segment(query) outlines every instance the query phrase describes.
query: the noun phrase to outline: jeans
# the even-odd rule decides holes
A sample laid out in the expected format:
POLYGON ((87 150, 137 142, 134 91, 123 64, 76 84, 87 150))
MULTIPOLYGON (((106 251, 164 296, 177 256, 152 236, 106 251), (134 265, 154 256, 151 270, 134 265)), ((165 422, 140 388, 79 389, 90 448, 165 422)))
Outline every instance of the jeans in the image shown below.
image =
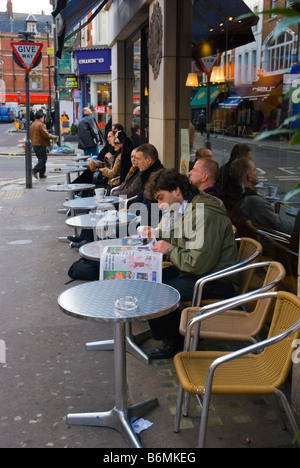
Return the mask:
POLYGON ((98 156, 99 152, 99 147, 100 146, 97 145, 87 148, 84 149, 84 155, 87 156, 98 156))
POLYGON ((36 173, 40 173, 40 176, 44 176, 45 172, 46 172, 47 152, 47 151, 45 146, 34 146, 33 148, 35 153, 38 160, 38 162, 33 169, 33 172, 36 173))
MULTIPOLYGON (((179 339, 181 336, 179 332, 179 327, 181 315, 181 308, 179 308, 174 311, 164 316, 149 320, 149 324, 153 338, 156 340, 170 339, 171 338, 179 339)), ((163 269, 162 281, 163 283, 173 287, 180 293, 182 302, 191 301, 193 297, 193 293, 195 284, 199 278, 196 276, 180 275, 180 271, 176 268, 171 266, 163 269)), ((235 295, 235 291, 234 287, 223 283, 219 281, 211 281, 204 285, 202 299, 224 299, 232 297, 235 295)))

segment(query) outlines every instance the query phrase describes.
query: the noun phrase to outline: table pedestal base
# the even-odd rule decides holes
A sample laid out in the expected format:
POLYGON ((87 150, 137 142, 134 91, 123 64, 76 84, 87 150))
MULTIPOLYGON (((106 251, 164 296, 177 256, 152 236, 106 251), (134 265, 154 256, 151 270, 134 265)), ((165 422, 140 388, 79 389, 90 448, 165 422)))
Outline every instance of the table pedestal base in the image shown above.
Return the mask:
POLYGON ((134 448, 142 448, 139 440, 131 425, 131 423, 145 415, 149 411, 157 407, 158 406, 158 402, 157 398, 152 398, 133 406, 129 407, 124 411, 120 410, 115 407, 112 410, 105 412, 84 413, 72 414, 67 415, 67 423, 75 425, 84 425, 89 426, 106 427, 114 429, 121 433, 121 434, 129 445, 134 448))
MULTIPOLYGON (((147 364, 150 364, 150 360, 148 356, 137 346, 151 336, 150 329, 146 330, 135 335, 133 335, 131 331, 131 327, 129 324, 128 328, 126 325, 127 333, 125 337, 125 341, 126 351, 128 352, 138 359, 147 364)), ((114 339, 104 341, 88 343, 86 345, 86 350, 91 351, 114 350, 114 339)))

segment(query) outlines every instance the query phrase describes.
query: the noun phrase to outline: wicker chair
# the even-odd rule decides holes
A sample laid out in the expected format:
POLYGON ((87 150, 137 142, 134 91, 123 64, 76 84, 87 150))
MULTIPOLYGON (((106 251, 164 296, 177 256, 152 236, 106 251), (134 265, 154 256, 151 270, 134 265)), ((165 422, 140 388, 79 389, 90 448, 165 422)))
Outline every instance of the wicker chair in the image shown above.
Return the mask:
MULTIPOLYGON (((179 431, 182 404, 184 391, 197 395, 203 395, 203 405, 201 417, 198 447, 204 447, 206 435, 210 401, 212 394, 238 395, 236 394, 274 395, 279 399, 284 408, 295 436, 298 430, 296 422, 286 398, 280 388, 286 380, 292 364, 293 341, 300 337, 300 299, 291 293, 281 291, 279 292, 264 293, 237 300, 230 305, 220 307, 206 314, 207 318, 234 306, 240 305, 246 301, 265 299, 270 297, 276 299, 275 308, 269 333, 267 339, 261 342, 253 344, 245 348, 229 353, 217 352, 185 351, 178 354, 173 358, 180 384, 174 427, 175 432, 179 431)), ((189 341, 192 328, 203 316, 193 318, 187 329, 187 340, 189 341)))
MULTIPOLYGON (((199 279, 195 285, 194 289, 193 298, 191 303, 184 303, 184 305, 201 306, 217 301, 215 300, 202 300, 202 296, 203 288, 207 282, 211 281, 224 274, 230 271, 245 265, 251 264, 261 256, 262 250, 262 245, 257 241, 251 238, 241 238, 236 240, 239 244, 239 263, 223 270, 204 277, 199 279)), ((241 272, 239 279, 239 295, 243 294, 247 292, 254 274, 254 270, 246 270, 241 272)))
MULTIPOLYGON (((256 301, 254 310, 251 312, 230 309, 219 315, 211 317, 210 319, 201 321, 201 329, 200 324, 193 328, 192 337, 195 331, 198 327, 198 334, 199 338, 255 342, 265 323, 270 320, 272 299, 268 298, 260 301, 256 301)), ((285 277, 285 268, 278 262, 262 262, 249 265, 232 271, 233 274, 241 269, 248 270, 266 269, 265 277, 261 288, 252 292, 253 295, 259 292, 275 291, 279 289, 281 283, 285 277)), ((205 306, 201 308, 197 307, 188 307, 182 311, 180 325, 180 330, 181 335, 185 336, 188 324, 195 316, 205 314, 208 310, 216 307, 216 304, 205 306)), ((194 340, 194 349, 196 349, 198 340, 194 340)), ((230 298, 227 302, 232 301, 230 298)))

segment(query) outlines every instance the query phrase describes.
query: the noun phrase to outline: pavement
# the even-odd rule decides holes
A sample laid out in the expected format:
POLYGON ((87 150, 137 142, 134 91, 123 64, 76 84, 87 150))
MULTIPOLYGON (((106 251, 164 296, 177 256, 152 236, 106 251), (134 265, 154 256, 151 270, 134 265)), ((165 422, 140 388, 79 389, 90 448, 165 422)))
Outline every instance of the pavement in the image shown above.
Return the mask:
MULTIPOLYGON (((81 283, 77 281, 69 284, 68 269, 79 257, 78 249, 69 249, 68 244, 59 242, 57 237, 71 235, 71 229, 65 223, 67 216, 59 211, 65 199, 64 194, 46 191, 48 186, 64 182, 64 175, 49 174, 47 179, 33 181, 32 189, 27 189, 22 178, 2 182, 0 189, 1 242, 0 246, 1 258, 0 288, 1 302, 0 351, 2 349, 0 368, 1 381, 0 448, 79 448, 128 449, 127 443, 117 431, 107 428, 71 426, 66 423, 66 415, 70 412, 106 411, 114 407, 114 380, 113 357, 111 351, 86 351, 85 346, 87 342, 111 339, 113 332, 111 324, 81 321, 66 315, 58 308, 57 298, 62 291, 81 283), (6 352, 2 355, 4 343, 6 352)), ((189 416, 182 418, 180 433, 174 434, 173 429, 178 387, 178 381, 172 359, 153 362, 148 366, 127 353, 128 390, 129 400, 134 404, 148 398, 158 397, 159 407, 148 413, 144 418, 153 424, 139 435, 142 446, 148 450, 171 450, 182 453, 193 452, 197 444, 201 411, 196 399, 192 398, 189 416)), ((294 434, 289 430, 282 430, 281 421, 271 401, 266 396, 220 397, 212 397, 206 446, 212 448, 293 448, 292 441, 294 434)), ((56 165, 70 162, 71 156, 49 156, 48 170, 56 165)), ((200 343, 201 349, 231 349, 228 344, 204 341, 200 343)), ((141 346, 146 352, 157 344, 150 338, 141 346)), ((289 378, 284 388, 289 396, 291 383, 289 378)), ((134 332, 140 331, 142 325, 134 325, 134 332)))

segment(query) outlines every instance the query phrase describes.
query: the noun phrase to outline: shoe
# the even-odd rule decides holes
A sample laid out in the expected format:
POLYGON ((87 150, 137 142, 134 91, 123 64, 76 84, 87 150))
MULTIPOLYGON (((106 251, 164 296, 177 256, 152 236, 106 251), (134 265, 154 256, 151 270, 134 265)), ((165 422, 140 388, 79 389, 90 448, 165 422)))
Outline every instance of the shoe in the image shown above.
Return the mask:
POLYGON ((85 239, 80 236, 67 236, 67 239, 72 242, 78 243, 83 241, 85 239))
POLYGON ((40 179, 44 178, 48 178, 47 177, 46 175, 40 175, 40 179))
POLYGON ((84 245, 88 243, 88 241, 84 240, 80 242, 71 242, 69 246, 71 248, 78 248, 78 249, 84 245))
POLYGON ((178 352, 182 350, 183 344, 183 337, 181 338, 167 339, 163 340, 163 342, 162 346, 155 349, 151 350, 148 354, 151 359, 166 359, 174 357, 178 352))
POLYGON ((38 179, 38 177, 37 173, 36 173, 32 171, 32 176, 36 179, 38 179))

